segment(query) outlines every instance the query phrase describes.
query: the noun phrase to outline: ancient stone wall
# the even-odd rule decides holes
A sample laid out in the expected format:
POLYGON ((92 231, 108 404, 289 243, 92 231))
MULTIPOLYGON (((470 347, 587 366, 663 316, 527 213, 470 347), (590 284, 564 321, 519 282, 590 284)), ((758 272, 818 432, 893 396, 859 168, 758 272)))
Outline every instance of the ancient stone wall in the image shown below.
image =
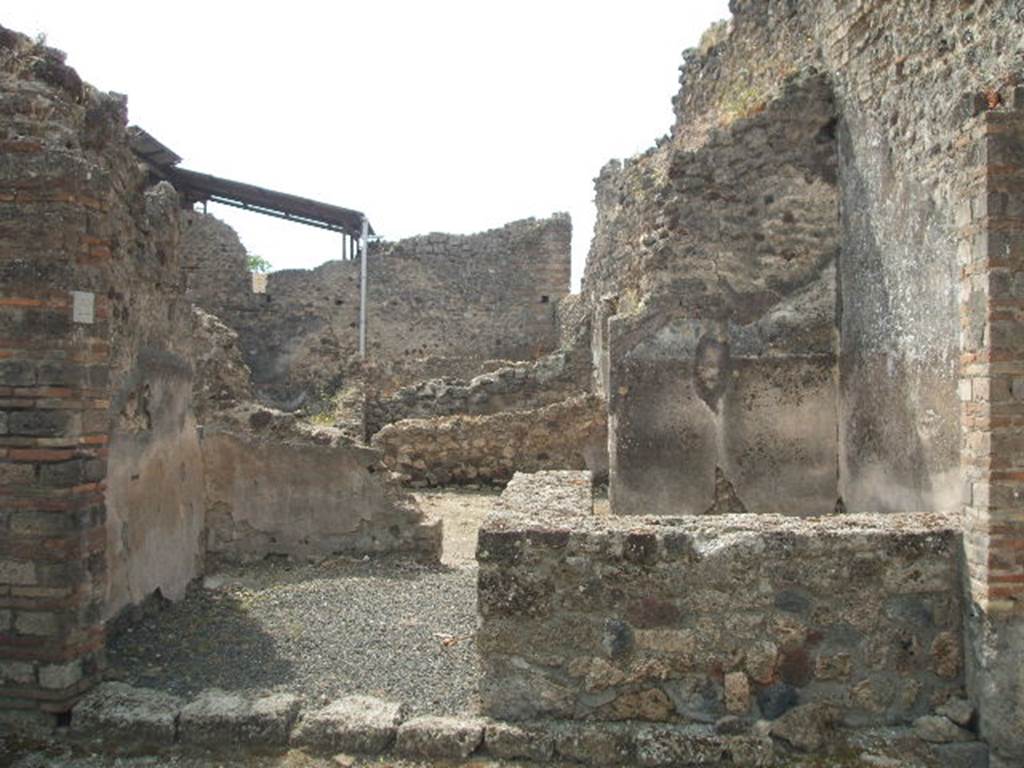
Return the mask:
MULTIPOLYGON (((1020 13, 1013 3, 804 3, 785 0, 736 0, 733 19, 709 31, 699 49, 686 53, 673 133, 645 155, 604 169, 598 182, 598 227, 583 286, 594 319, 595 359, 603 359, 601 297, 616 295, 622 312, 631 312, 658 278, 651 271, 671 272, 678 255, 656 233, 667 226, 673 237, 684 235, 699 219, 675 220, 669 171, 692 152, 719 143, 731 128, 772 108, 789 77, 810 67, 819 68, 835 92, 840 254, 837 264, 839 343, 838 380, 839 471, 838 494, 850 510, 954 509, 959 503, 957 378, 958 328, 956 233, 954 224, 959 158, 952 148, 966 114, 1021 72, 1021 37, 1003 34, 1021 27, 1020 13)), ((762 156, 769 162, 775 147, 766 146, 762 156)))
POLYGON ((603 402, 593 395, 580 395, 573 398, 536 409, 477 416, 460 415, 425 419, 410 419, 387 425, 373 436, 371 445, 383 451, 385 464, 399 474, 403 481, 419 486, 474 484, 505 485, 516 471, 531 472, 548 469, 589 469, 601 477, 607 472, 607 428, 603 402))
POLYGON ((371 254, 376 256, 368 278, 369 301, 368 352, 371 359, 394 359, 436 356, 488 359, 531 360, 557 348, 555 310, 560 299, 570 292, 570 267, 571 223, 567 214, 557 214, 545 220, 528 219, 475 235, 461 236, 432 234, 383 245, 371 254))
MULTIPOLYGON (((178 196, 168 184, 161 184, 143 193, 139 188, 125 188, 120 199, 123 211, 111 211, 115 243, 134 244, 112 260, 110 360, 111 392, 111 427, 106 495, 109 584, 104 619, 115 615, 123 606, 140 602, 158 589, 170 600, 183 596, 186 585, 202 571, 204 513, 201 487, 203 471, 193 406, 195 351, 193 343, 191 307, 185 298, 184 271, 178 243, 178 196)), ((133 158, 125 154, 123 160, 138 174, 133 158)))
POLYGON ((566 296, 559 302, 556 313, 559 341, 559 349, 565 350, 588 349, 590 344, 591 320, 586 302, 581 293, 574 293, 566 296))
POLYGON ((960 384, 966 555, 973 620, 969 625, 969 679, 980 710, 980 731, 1006 765, 1024 761, 1024 744, 1019 726, 1024 719, 1024 689, 1019 672, 1024 662, 1024 518, 1022 510, 1024 460, 1021 427, 1024 422, 1024 346, 1021 323, 1024 294, 1024 85, 976 101, 977 116, 967 122, 957 148, 967 160, 956 217, 960 235, 961 277, 960 384))
POLYGON ((589 391, 590 361, 584 350, 572 352, 558 352, 529 363, 519 363, 481 374, 467 381, 447 378, 424 381, 388 394, 368 393, 366 412, 367 433, 372 435, 387 424, 403 420, 460 414, 471 415, 485 415, 508 411, 533 410, 589 391))
POLYGON ((190 210, 182 210, 181 215, 182 240, 187 266, 187 288, 190 299, 205 310, 220 317, 234 317, 235 313, 242 312, 256 301, 250 296, 254 291, 247 253, 237 234, 230 226, 213 216, 190 210))
POLYGON ((191 309, 193 322, 192 335, 195 341, 195 356, 196 374, 193 384, 193 404, 196 419, 200 425, 216 418, 219 412, 230 410, 243 403, 255 401, 250 371, 244 362, 238 346, 238 334, 216 317, 193 305, 191 309))
MULTIPOLYGON (((556 305, 569 292, 571 223, 565 214, 542 220, 527 219, 469 237, 435 234, 371 246, 368 264, 367 358, 394 387, 442 375, 470 378, 487 359, 529 360, 557 349, 556 305)), ((285 270, 269 274, 265 295, 252 294, 244 274, 245 250, 226 226, 194 213, 184 234, 187 252, 198 265, 192 283, 193 300, 237 330, 258 391, 283 407, 315 398, 339 385, 358 347, 359 262, 331 261, 313 270, 285 270)))
POLYGON ((206 481, 207 547, 210 555, 236 561, 254 560, 273 554, 301 557, 344 553, 352 555, 402 553, 437 562, 441 547, 441 521, 427 521, 413 498, 392 481, 378 451, 351 443, 335 430, 320 428, 303 433, 292 423, 293 417, 257 408, 244 408, 235 413, 239 422, 234 426, 222 419, 205 429, 202 443, 206 481))
POLYGON ((559 484, 549 475, 536 479, 517 476, 481 529, 478 546, 480 626, 477 637, 482 669, 481 693, 485 714, 517 720, 550 716, 604 721, 627 720, 712 723, 730 714, 744 722, 778 719, 795 707, 813 706, 824 718, 850 726, 907 723, 957 692, 963 683, 959 557, 961 543, 956 520, 945 515, 854 515, 806 520, 774 515, 671 518, 595 517, 578 481, 559 484))
POLYGON ((837 501, 836 276, 838 225, 833 103, 827 81, 814 73, 791 77, 777 99, 760 112, 717 133, 698 151, 674 154, 657 194, 637 190, 627 195, 610 238, 594 240, 610 253, 631 255, 625 271, 634 270, 636 296, 620 296, 616 314, 609 320, 598 358, 603 365, 611 418, 612 506, 617 514, 698 514, 709 510, 815 514, 832 511, 837 501))
POLYGON ((0 171, 0 386, 3 402, 0 430, 0 494, 4 496, 0 561, 0 667, 4 718, 33 719, 45 712, 61 712, 98 677, 102 662, 103 620, 120 605, 159 589, 170 596, 180 592, 201 566, 202 505, 198 443, 190 417, 191 381, 187 308, 181 300, 181 266, 176 248, 176 196, 166 184, 149 190, 125 139, 124 97, 101 94, 82 82, 59 53, 0 27, 0 118, 4 124, 0 171))
POLYGON ((262 407, 253 401, 249 374, 237 345, 238 335, 212 315, 193 307, 194 335, 197 354, 195 413, 204 430, 201 443, 204 471, 205 551, 220 559, 244 561, 276 554, 299 557, 344 553, 358 555, 399 552, 435 561, 440 557, 441 522, 427 520, 417 505, 382 464, 380 452, 356 443, 340 429, 310 425, 293 415, 262 407))

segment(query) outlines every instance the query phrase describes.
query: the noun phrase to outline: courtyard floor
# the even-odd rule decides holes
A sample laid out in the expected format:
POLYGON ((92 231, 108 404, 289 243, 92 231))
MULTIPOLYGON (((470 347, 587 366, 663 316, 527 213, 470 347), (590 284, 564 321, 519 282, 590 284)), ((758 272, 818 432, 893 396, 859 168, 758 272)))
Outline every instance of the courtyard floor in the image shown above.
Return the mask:
POLYGON ((177 603, 149 604, 139 617, 114 629, 108 643, 109 678, 190 697, 206 687, 241 692, 292 692, 311 702, 325 702, 347 694, 364 694, 405 703, 413 714, 476 712, 477 658, 474 640, 476 621, 476 535, 481 521, 496 497, 492 492, 423 492, 417 495, 427 514, 444 518, 444 551, 441 566, 430 566, 396 558, 360 559, 337 557, 305 564, 274 557, 247 566, 232 566, 210 574, 177 603))

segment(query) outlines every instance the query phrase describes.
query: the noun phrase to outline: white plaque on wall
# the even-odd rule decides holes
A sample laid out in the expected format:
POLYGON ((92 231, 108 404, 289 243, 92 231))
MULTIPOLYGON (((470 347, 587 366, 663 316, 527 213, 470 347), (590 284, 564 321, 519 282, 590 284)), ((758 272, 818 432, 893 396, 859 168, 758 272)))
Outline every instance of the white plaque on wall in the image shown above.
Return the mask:
POLYGON ((85 324, 93 324, 95 316, 95 296, 93 292, 72 291, 73 307, 73 322, 85 324))

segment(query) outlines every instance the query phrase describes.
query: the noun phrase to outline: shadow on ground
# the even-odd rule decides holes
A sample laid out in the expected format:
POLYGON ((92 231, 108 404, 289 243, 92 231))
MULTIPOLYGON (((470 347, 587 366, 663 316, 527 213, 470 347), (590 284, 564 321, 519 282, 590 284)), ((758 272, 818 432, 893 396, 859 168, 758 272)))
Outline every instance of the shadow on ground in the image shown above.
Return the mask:
POLYGON ((294 664, 278 655, 275 640, 252 615, 243 595, 231 592, 205 589, 198 582, 190 589, 186 599, 176 603, 150 598, 143 611, 118 619, 108 638, 109 676, 137 686, 161 688, 180 695, 192 694, 201 689, 213 687, 229 690, 276 687, 286 685, 293 676, 294 664))
POLYGON ((249 693, 292 692, 311 703, 325 702, 343 695, 363 694, 406 703, 410 711, 452 714, 474 712, 478 707, 478 660, 475 643, 476 613, 476 568, 422 564, 397 558, 330 558, 313 564, 273 558, 246 566, 225 568, 196 583, 181 602, 151 601, 134 618, 118 621, 108 641, 109 678, 190 697, 207 687, 249 693))

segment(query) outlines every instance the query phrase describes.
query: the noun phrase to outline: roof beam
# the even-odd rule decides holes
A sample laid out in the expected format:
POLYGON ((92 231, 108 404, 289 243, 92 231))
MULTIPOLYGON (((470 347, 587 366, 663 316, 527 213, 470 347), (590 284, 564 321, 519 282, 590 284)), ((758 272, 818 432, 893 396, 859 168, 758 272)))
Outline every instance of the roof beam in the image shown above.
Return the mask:
MULTIPOLYGON (((189 201, 196 202, 217 202, 330 230, 343 232, 358 238, 362 233, 362 222, 365 216, 362 212, 316 201, 311 199, 271 190, 178 167, 172 167, 165 170, 168 178, 189 201)), ((368 234, 375 234, 371 227, 368 234)))

